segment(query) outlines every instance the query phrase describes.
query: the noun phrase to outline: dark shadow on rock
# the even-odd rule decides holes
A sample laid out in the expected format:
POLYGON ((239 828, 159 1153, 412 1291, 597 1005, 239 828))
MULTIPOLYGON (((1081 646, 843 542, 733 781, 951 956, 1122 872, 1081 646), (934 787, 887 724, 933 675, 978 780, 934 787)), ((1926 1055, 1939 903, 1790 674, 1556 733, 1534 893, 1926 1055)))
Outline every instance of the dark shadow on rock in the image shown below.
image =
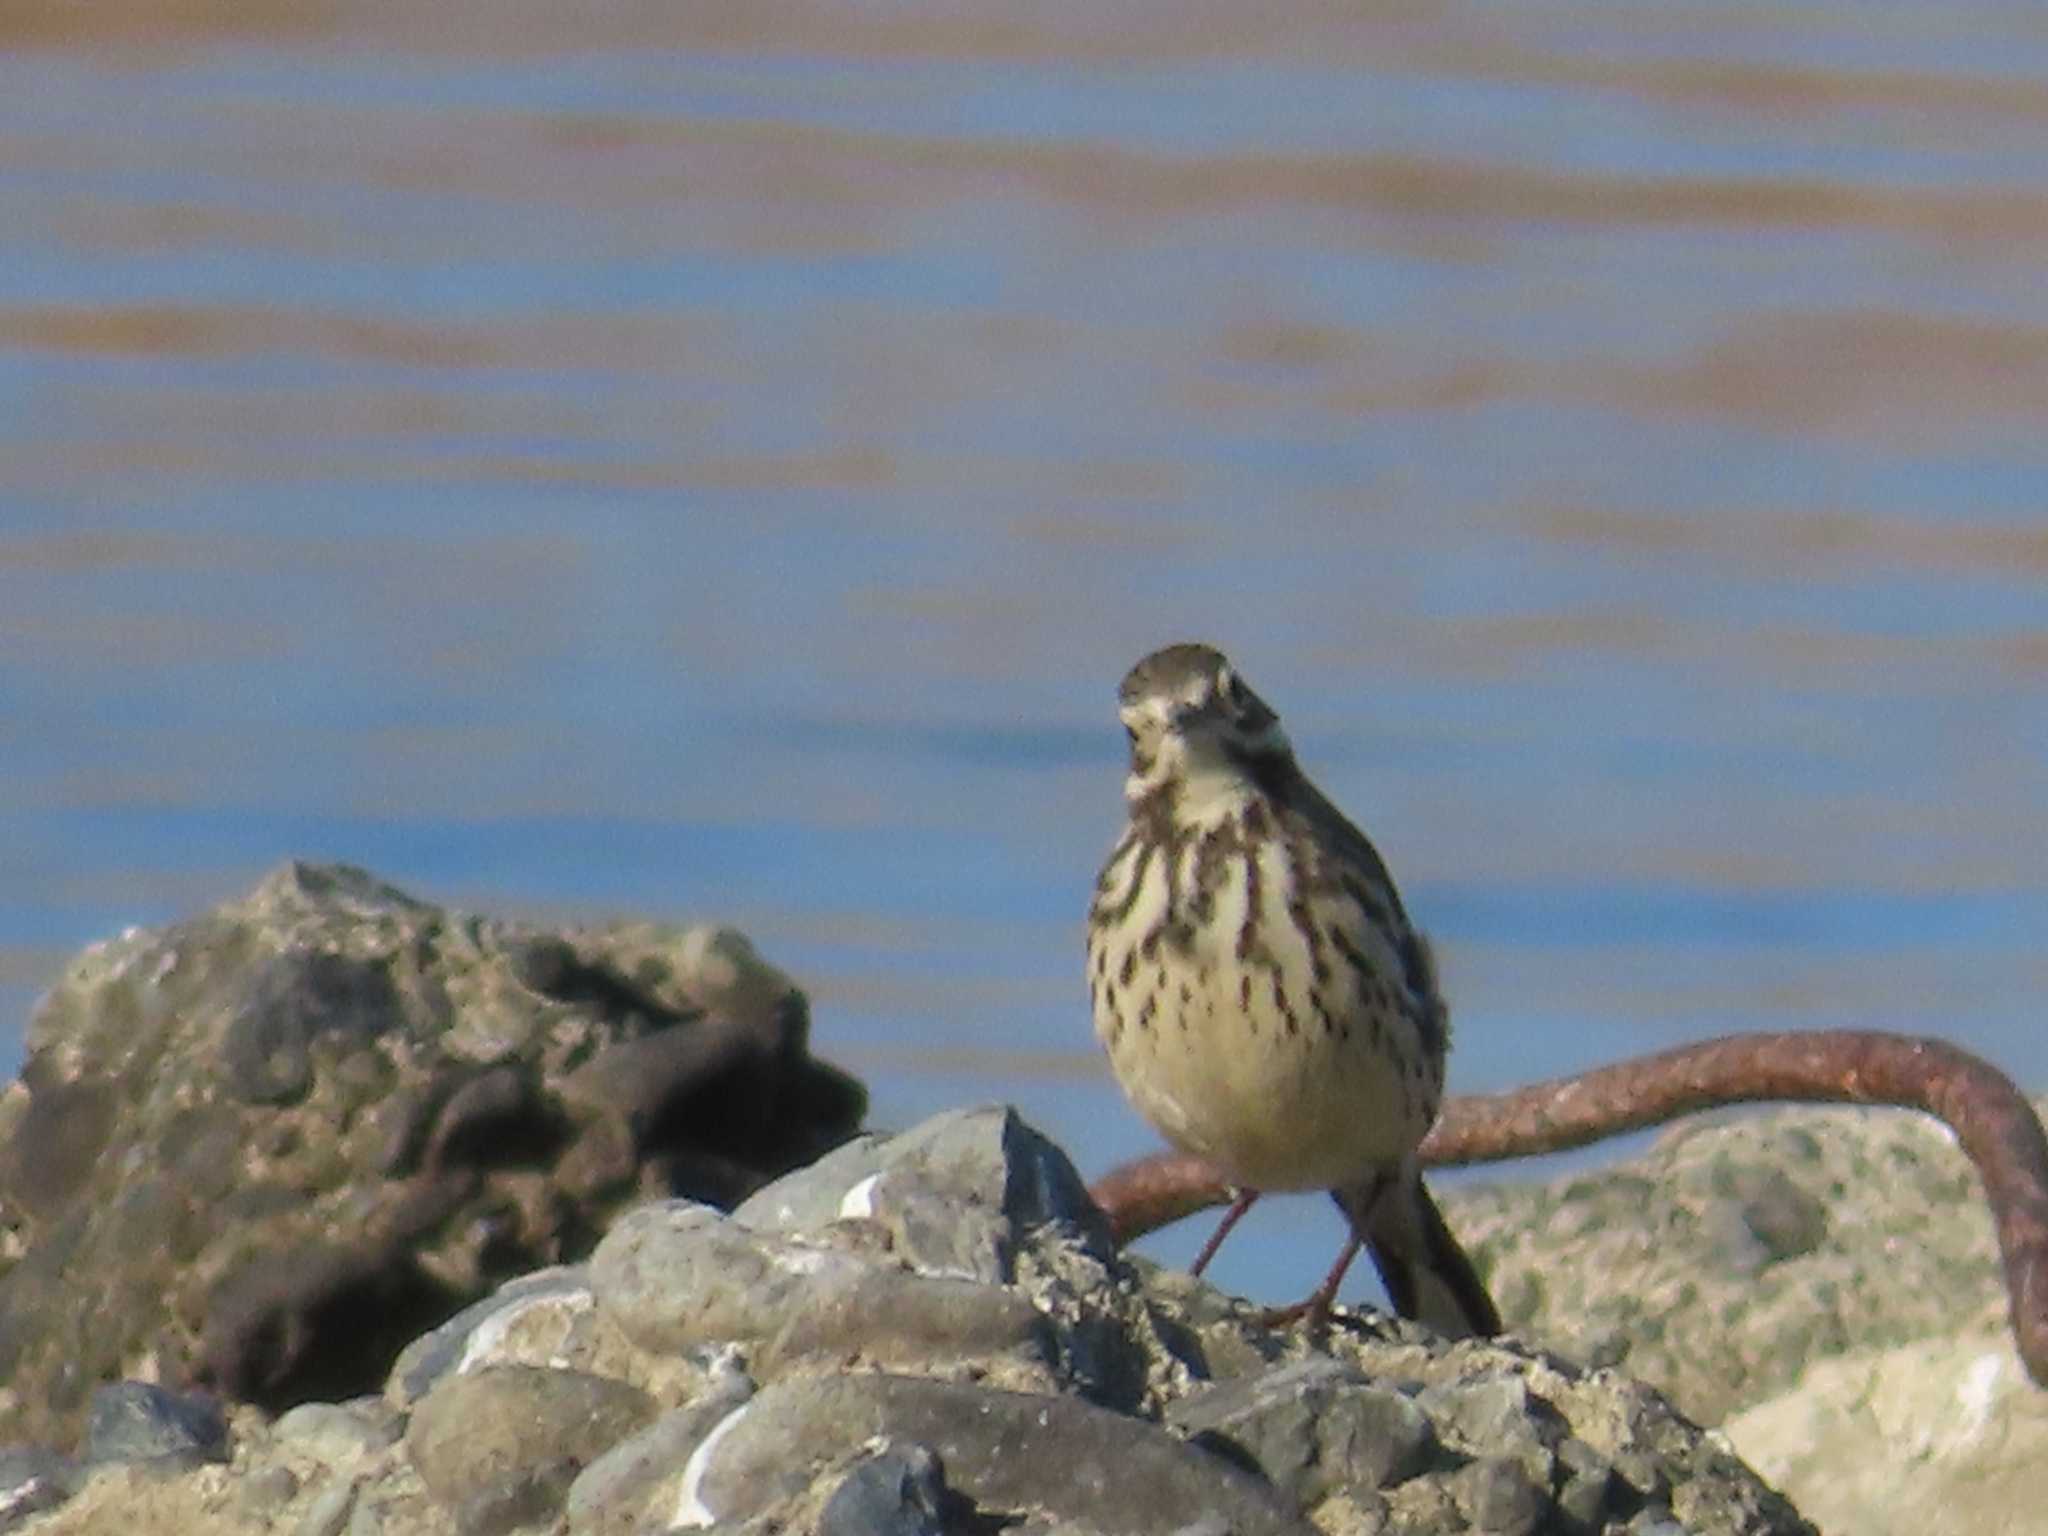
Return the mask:
POLYGON ((804 994, 732 931, 638 923, 555 930, 446 912, 348 867, 293 864, 272 873, 249 896, 160 931, 133 930, 79 955, 31 1018, 25 1070, 0 1098, 0 1207, 14 1220, 22 1254, 0 1277, 0 1357, 17 1406, 0 1420, 0 1441, 73 1442, 93 1386, 150 1370, 274 1408, 377 1390, 399 1345, 513 1275, 585 1256, 620 1209, 650 1195, 680 1193, 726 1206, 850 1137, 866 1110, 859 1082, 810 1056, 804 994))

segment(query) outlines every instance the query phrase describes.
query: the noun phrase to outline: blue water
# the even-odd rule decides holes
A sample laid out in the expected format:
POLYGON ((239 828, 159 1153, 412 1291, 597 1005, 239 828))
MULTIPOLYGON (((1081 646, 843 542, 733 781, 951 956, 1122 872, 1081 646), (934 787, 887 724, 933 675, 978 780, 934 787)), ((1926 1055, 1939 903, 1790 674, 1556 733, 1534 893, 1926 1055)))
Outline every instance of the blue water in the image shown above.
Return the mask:
MULTIPOLYGON (((0 1061, 11 1069, 34 998, 78 946, 233 896, 286 856, 351 859, 434 899, 535 916, 732 919, 812 989, 816 1048, 866 1076, 883 1125, 986 1096, 1015 1099, 1094 1171, 1154 1145, 1095 1059, 1079 971, 1079 911, 1119 815, 1114 682, 1141 651, 1183 637, 1221 642, 1285 715, 1312 773, 1376 837, 1442 952, 1458 1020, 1454 1085, 1489 1090, 1724 1030, 1866 1025, 1946 1034, 2043 1086, 2048 1042, 2035 1018, 2048 945, 2048 29, 2024 6, 1538 4, 1329 19, 1318 6, 1041 8, 1003 22, 942 5, 811 15, 454 4, 76 14, 0 38, 0 1061)), ((1302 1200, 1269 1203, 1218 1274, 1275 1299, 1319 1275, 1335 1223, 1302 1200)))

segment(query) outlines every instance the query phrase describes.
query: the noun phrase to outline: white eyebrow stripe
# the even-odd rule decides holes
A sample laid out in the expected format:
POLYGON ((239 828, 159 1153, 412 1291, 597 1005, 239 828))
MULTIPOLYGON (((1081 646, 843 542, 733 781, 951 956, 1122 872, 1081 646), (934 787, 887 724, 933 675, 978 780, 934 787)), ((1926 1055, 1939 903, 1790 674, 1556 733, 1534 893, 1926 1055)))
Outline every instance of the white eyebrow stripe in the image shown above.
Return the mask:
POLYGON ((1148 695, 1136 702, 1120 706, 1119 719, 1129 726, 1147 723, 1166 723, 1170 714, 1170 701, 1155 695, 1148 695))

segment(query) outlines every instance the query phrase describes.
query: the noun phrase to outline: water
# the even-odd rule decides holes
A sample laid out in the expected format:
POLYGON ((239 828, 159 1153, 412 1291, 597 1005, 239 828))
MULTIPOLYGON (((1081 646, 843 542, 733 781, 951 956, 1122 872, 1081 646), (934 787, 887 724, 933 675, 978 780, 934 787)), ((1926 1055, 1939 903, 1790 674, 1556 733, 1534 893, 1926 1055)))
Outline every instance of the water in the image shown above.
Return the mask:
MULTIPOLYGON (((1723 1030, 1865 1025, 1948 1034, 2039 1087, 2048 896, 2048 19, 2024 4, 1237 6, 698 5, 233 7, 199 2, 0 18, 0 1065, 13 1066, 31 1001, 78 945, 234 895, 285 856, 353 859, 426 896, 507 912, 728 917, 812 988, 818 1049, 868 1078, 883 1125, 984 1096, 1014 1099, 1095 1171, 1153 1145, 1095 1059, 1079 970, 1079 910, 1118 819, 1114 681, 1141 651, 1181 637, 1220 642, 1286 716, 1311 771, 1376 837, 1441 949, 1459 1023, 1454 1085, 1489 1090, 1723 1030)), ((1307 1288, 1336 1229, 1314 1201, 1265 1208, 1218 1274, 1275 1299, 1307 1288)))

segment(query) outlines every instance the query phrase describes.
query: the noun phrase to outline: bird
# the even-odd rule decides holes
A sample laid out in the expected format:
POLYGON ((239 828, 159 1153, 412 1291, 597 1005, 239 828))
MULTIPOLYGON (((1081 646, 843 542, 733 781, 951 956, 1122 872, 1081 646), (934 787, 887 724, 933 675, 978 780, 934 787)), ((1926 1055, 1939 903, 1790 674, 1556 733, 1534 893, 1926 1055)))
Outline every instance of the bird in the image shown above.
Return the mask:
POLYGON ((1233 1188, 1236 1199, 1191 1268, 1197 1275, 1261 1193, 1328 1189, 1352 1232, 1337 1261, 1308 1300, 1268 1315, 1323 1326, 1343 1276, 1362 1245, 1370 1252, 1397 1312, 1453 1337, 1494 1336, 1502 1324, 1484 1285, 1421 1179, 1416 1152, 1442 1101, 1450 1028, 1429 944, 1411 922, 1380 853, 1301 770, 1278 716, 1214 646, 1181 642, 1150 653, 1131 667, 1119 686, 1119 715, 1128 738, 1127 823, 1098 875, 1087 920, 1087 969, 1095 1031, 1126 1098, 1172 1146, 1210 1162, 1233 1188))

